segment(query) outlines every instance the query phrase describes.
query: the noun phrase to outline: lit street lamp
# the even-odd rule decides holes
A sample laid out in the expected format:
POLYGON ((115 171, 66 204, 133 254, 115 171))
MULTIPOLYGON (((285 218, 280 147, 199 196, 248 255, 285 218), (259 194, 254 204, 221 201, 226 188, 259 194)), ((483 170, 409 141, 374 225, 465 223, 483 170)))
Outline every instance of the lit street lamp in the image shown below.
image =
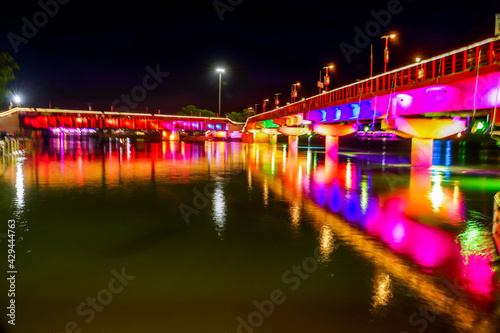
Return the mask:
POLYGON ((294 83, 296 84, 292 84, 291 93, 291 102, 294 103, 298 95, 297 88, 297 86, 300 86, 300 83, 294 83))
POLYGON ((335 67, 332 65, 328 66, 322 68, 326 70, 326 73, 324 77, 325 92, 326 91, 328 91, 328 85, 330 85, 330 76, 328 74, 329 69, 333 69, 335 67))
POLYGON ((424 77, 424 68, 423 64, 421 64, 419 63, 421 63, 421 59, 422 58, 418 57, 415 59, 417 64, 420 64, 417 68, 418 68, 418 74, 417 76, 419 80, 422 80, 424 77))
POLYGON ((396 37, 395 33, 390 35, 385 35, 380 38, 386 40, 385 46, 384 59, 385 66, 384 67, 384 72, 387 72, 387 65, 389 61, 389 54, 388 41, 390 37, 392 39, 396 37))
POLYGON ((221 77, 223 72, 224 74, 225 70, 226 69, 219 68, 215 71, 219 73, 219 107, 217 117, 219 117, 221 113, 221 77))
POLYGON ((18 105, 18 108, 21 104, 21 100, 22 101, 20 96, 19 95, 15 95, 14 94, 13 99, 17 107, 18 105))
POLYGON ((279 106, 280 101, 279 100, 279 95, 281 95, 281 93, 276 93, 275 96, 275 107, 278 108, 279 106))

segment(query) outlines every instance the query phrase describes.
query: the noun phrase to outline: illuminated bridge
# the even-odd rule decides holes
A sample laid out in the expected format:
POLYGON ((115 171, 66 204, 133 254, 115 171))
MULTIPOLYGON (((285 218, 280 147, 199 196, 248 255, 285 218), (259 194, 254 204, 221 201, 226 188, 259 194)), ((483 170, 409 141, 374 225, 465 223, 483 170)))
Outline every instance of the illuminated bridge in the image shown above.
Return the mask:
POLYGON ((496 111, 500 103, 500 37, 496 37, 426 60, 376 76, 347 85, 249 118, 245 127, 243 135, 243 142, 266 142, 275 143, 278 133, 288 136, 290 153, 296 154, 298 142, 297 137, 312 131, 326 137, 326 149, 329 156, 336 156, 338 151, 338 137, 365 130, 367 135, 384 135, 383 130, 405 138, 412 138, 412 166, 428 167, 432 165, 433 140, 447 137, 471 129, 479 117, 491 120, 491 132, 495 133, 495 126, 500 126, 500 113, 496 111), (380 125, 379 131, 374 130, 380 125))
POLYGON ((51 131, 56 134, 61 133, 89 133, 101 130, 109 130, 161 131, 168 140, 179 140, 179 131, 212 131, 216 137, 226 139, 232 137, 236 137, 240 134, 243 124, 236 123, 226 118, 214 118, 190 116, 178 116, 154 114, 93 111, 52 109, 32 108, 25 108, 17 107, 0 113, 0 130, 10 133, 30 132, 51 131))

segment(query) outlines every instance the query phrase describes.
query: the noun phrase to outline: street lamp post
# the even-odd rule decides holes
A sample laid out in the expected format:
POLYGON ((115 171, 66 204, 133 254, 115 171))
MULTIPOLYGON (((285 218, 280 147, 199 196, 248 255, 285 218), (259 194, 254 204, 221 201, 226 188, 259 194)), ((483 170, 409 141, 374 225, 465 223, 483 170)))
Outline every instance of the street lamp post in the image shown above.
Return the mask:
POLYGON ((370 78, 373 77, 373 44, 371 44, 371 48, 370 61, 370 78))
POLYGON ((292 84, 291 95, 291 103, 293 103, 295 102, 298 95, 297 88, 297 86, 300 86, 300 83, 294 83, 296 84, 292 84))
POLYGON ((322 68, 326 70, 326 73, 324 77, 325 92, 326 91, 328 91, 328 85, 330 85, 330 76, 328 74, 329 69, 333 69, 335 67, 332 65, 331 66, 327 66, 322 68))
POLYGON ((219 105, 217 117, 219 117, 221 113, 221 77, 223 72, 224 74, 225 70, 226 69, 219 68, 215 70, 219 73, 219 105))
POLYGON ((263 99, 263 104, 262 113, 265 113, 266 111, 266 105, 269 100, 270 99, 265 99, 264 101, 263 99))
POLYGON ((418 72, 417 76, 418 80, 422 80, 424 77, 424 68, 423 64, 421 64, 421 59, 422 58, 418 57, 415 59, 417 64, 420 64, 420 66, 416 67, 418 68, 418 72))
POLYGON ((317 84, 317 85, 319 89, 319 93, 317 94, 321 94, 322 90, 324 87, 324 85, 322 81, 322 70, 320 70, 319 73, 319 80, 317 84))
POLYGON ((257 114, 258 108, 257 108, 259 104, 255 104, 255 114, 257 114))
POLYGON ((278 108, 279 106, 280 101, 279 100, 279 95, 281 95, 281 93, 276 93, 275 96, 275 108, 278 108))
POLYGON ((387 65, 389 61, 389 54, 388 41, 390 37, 392 39, 396 37, 395 33, 390 35, 385 35, 380 38, 386 40, 385 44, 384 59, 384 72, 387 72, 387 65))

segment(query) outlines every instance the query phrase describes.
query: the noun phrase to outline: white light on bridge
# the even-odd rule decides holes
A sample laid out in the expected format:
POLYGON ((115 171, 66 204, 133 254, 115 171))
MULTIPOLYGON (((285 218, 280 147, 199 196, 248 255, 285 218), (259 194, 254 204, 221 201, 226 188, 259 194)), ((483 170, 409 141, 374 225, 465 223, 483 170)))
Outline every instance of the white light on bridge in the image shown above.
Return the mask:
POLYGON ((20 105, 22 100, 20 96, 16 95, 14 95, 13 99, 16 104, 17 105, 19 106, 20 105))

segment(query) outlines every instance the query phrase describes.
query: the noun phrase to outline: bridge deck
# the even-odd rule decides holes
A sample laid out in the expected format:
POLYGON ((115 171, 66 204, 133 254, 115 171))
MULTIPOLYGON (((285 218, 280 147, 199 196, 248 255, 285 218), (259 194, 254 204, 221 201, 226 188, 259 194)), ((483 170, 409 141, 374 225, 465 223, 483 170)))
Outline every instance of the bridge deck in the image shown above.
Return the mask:
POLYGON ((250 117, 247 124, 280 118, 314 110, 353 103, 371 99, 377 96, 389 95, 393 92, 398 92, 457 81, 473 78, 479 74, 483 75, 493 72, 499 72, 500 52, 500 37, 494 37, 442 55, 363 80, 338 88, 326 93, 320 94, 292 104, 250 117))
POLYGON ((225 131, 236 130, 236 128, 241 128, 243 124, 237 123, 225 118, 167 115, 140 113, 129 113, 83 110, 41 109, 43 108, 21 108, 17 107, 0 113, 0 123, 5 122, 17 116, 20 127, 31 129, 46 129, 62 127, 69 128, 117 129, 121 128, 135 130, 181 130, 204 131, 208 130, 221 131, 225 131))

